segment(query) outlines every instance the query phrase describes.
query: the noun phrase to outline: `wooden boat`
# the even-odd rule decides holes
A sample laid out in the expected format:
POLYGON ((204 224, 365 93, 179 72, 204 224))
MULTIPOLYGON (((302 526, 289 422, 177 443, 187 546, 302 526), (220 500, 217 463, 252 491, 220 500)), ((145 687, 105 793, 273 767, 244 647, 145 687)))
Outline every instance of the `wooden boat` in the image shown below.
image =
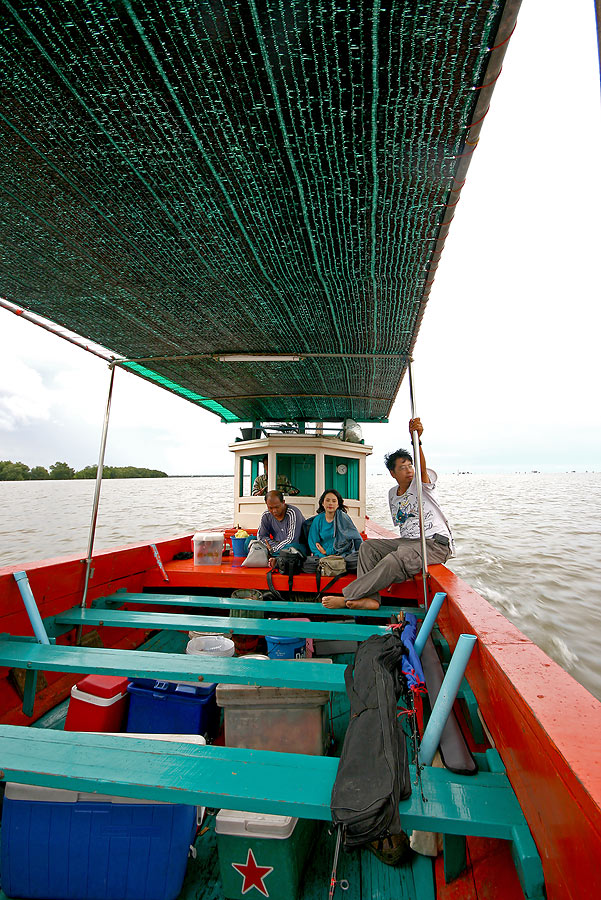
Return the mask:
MULTIPOLYGON (((520 3, 496 0, 369 4, 209 4, 84 1, 67 5, 23 3, 3 11, 0 48, 5 95, 1 160, 8 185, 2 243, 8 310, 61 324, 110 352, 88 346, 115 369, 124 368, 232 421, 253 425, 236 445, 236 524, 254 525, 263 500, 250 496, 245 482, 267 450, 274 475, 308 454, 321 461, 298 503, 309 508, 339 464, 346 467, 344 494, 368 538, 382 532, 365 518, 364 446, 308 433, 307 422, 385 421, 406 370, 441 252, 520 3), (356 461, 357 487, 350 488, 349 465, 336 459, 356 461), (281 431, 262 436, 267 422, 278 423, 281 431)), ((65 699, 82 673, 114 673, 165 680, 196 680, 328 690, 343 725, 344 665, 235 659, 202 660, 182 653, 187 629, 257 634, 257 620, 227 615, 254 603, 230 599, 233 589, 265 589, 265 569, 244 570, 227 557, 216 567, 173 559, 190 548, 191 535, 93 553, 33 563, 0 569, 0 768, 3 781, 147 800, 285 814, 326 823, 337 758, 218 746, 200 747, 61 730, 65 699), (25 571, 34 602, 28 616, 14 572, 25 571)), ((596 857, 601 848, 601 785, 596 766, 601 704, 445 566, 431 566, 427 584, 428 600, 444 594, 434 637, 444 660, 465 632, 477 638, 454 711, 462 734, 479 766, 472 776, 428 765, 400 812, 405 828, 443 834, 443 852, 435 860, 417 853, 406 867, 387 868, 366 851, 339 859, 336 890, 351 898, 583 898, 596 896, 596 857)), ((273 603, 272 612, 311 614, 311 622, 292 626, 302 636, 359 639, 382 631, 387 616, 404 606, 419 608, 423 595, 419 580, 392 587, 383 610, 361 616, 372 624, 338 623, 322 607, 273 603)), ((222 898, 213 829, 198 837, 181 898, 222 898)), ((329 888, 335 836, 323 831, 301 882, 300 898, 322 897, 329 888)), ((315 576, 298 575, 295 590, 314 596, 315 576)), ((246 894, 269 896, 268 878, 246 886, 246 894)), ((259 626, 290 634, 287 621, 259 626)))

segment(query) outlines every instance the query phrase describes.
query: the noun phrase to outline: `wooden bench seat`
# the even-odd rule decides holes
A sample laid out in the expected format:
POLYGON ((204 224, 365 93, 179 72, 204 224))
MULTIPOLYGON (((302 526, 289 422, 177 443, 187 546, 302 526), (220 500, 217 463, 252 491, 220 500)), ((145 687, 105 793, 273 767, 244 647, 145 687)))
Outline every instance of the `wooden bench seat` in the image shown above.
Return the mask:
POLYGON ((363 641, 373 634, 382 635, 387 633, 386 626, 367 625, 339 622, 297 622, 286 620, 270 620, 240 617, 219 617, 202 615, 106 609, 83 609, 77 607, 53 617, 56 625, 69 626, 87 625, 94 627, 127 627, 144 629, 195 630, 206 632, 230 632, 255 635, 272 635, 276 637, 302 637, 334 640, 338 639, 363 641))
MULTIPOLYGON (((126 605, 173 606, 194 608, 258 610, 268 613, 291 613, 297 615, 337 616, 351 614, 349 609, 329 609, 316 602, 264 601, 218 597, 169 594, 128 593, 124 591, 118 591, 112 594, 93 600, 92 608, 102 608, 126 605)), ((360 610, 360 616, 370 618, 386 618, 404 611, 411 612, 422 618, 425 610, 415 607, 383 606, 378 610, 360 610)))
POLYGON ((27 671, 52 671, 97 674, 125 675, 132 677, 166 680, 222 682, 295 688, 303 688, 344 692, 344 666, 310 661, 251 660, 243 658, 206 658, 187 654, 66 646, 57 644, 43 645, 30 638, 26 639, 0 635, 0 667, 21 668, 27 671))
MULTIPOLYGON (((36 729, 2 725, 0 729, 0 761, 3 780, 151 800, 236 809, 329 820, 331 791, 339 762, 335 758, 211 746, 167 743, 105 735, 36 729)), ((543 898, 542 868, 530 831, 505 773, 483 771, 474 776, 459 776, 442 769, 426 767, 422 773, 423 800, 418 788, 399 806, 403 828, 442 832, 448 834, 510 839, 526 898, 543 898)))

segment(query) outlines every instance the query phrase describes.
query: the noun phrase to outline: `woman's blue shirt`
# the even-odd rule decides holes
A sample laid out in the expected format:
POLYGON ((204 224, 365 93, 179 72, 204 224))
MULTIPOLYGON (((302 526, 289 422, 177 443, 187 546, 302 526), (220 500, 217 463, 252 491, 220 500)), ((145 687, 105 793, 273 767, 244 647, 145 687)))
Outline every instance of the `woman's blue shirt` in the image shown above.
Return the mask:
POLYGON ((328 555, 335 554, 346 556, 359 548, 362 542, 361 536, 351 519, 344 511, 338 509, 334 520, 328 524, 324 512, 318 514, 313 520, 309 531, 308 540, 312 554, 319 557, 324 555, 317 549, 316 544, 320 543, 328 555))

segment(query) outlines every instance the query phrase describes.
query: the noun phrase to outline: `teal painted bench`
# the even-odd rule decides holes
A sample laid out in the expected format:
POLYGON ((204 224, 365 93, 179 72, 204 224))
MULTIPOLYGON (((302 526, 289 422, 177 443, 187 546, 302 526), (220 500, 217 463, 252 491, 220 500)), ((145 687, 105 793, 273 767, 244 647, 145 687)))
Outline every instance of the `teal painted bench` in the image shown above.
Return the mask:
MULTIPOLYGON (((274 612, 310 615, 336 616, 354 614, 350 609, 329 609, 316 602, 262 601, 219 597, 165 594, 128 593, 124 591, 118 591, 110 595, 95 599, 92 604, 93 608, 107 608, 124 605, 143 605, 174 606, 195 608, 257 610, 270 613, 274 612)), ((413 613, 421 618, 425 613, 423 608, 391 606, 383 606, 378 610, 361 610, 360 617, 375 618, 386 618, 404 611, 413 613)))
MULTIPOLYGON (((109 609, 84 609, 77 607, 51 618, 55 625, 65 626, 120 627, 160 630, 195 630, 207 632, 230 632, 255 635, 272 635, 278 637, 302 637, 334 640, 338 639, 363 641, 373 634, 382 635, 387 633, 387 628, 383 626, 336 622, 296 622, 288 620, 269 620, 253 618, 213 616, 109 609)), ((44 620, 48 631, 52 633, 51 620, 44 620)))
POLYGON ((16 638, 0 634, 0 667, 22 668, 28 671, 55 671, 68 673, 109 674, 164 680, 192 680, 323 690, 344 692, 344 666, 310 661, 249 660, 244 658, 202 658, 198 656, 174 653, 67 646, 55 644, 45 645, 39 644, 32 638, 16 638))
MULTIPOLYGON (((335 758, 211 746, 167 743, 105 735, 63 732, 4 725, 0 727, 0 764, 3 780, 157 801, 230 808, 326 820, 330 820, 330 796, 339 760, 335 758)), ((540 857, 507 776, 502 772, 481 772, 474 776, 459 776, 442 769, 427 767, 422 772, 423 801, 419 789, 399 805, 403 828, 442 832, 446 835, 477 836, 510 840, 526 898, 542 898, 544 885, 540 857)))

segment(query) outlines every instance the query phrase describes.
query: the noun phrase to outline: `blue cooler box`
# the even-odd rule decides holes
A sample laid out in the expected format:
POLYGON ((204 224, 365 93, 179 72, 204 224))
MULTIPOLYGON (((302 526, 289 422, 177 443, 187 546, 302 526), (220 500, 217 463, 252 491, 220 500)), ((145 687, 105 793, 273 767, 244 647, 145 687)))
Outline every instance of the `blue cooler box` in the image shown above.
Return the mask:
POLYGON ((2 889, 9 897, 63 900, 175 900, 180 893, 186 869, 189 847, 193 844, 197 825, 197 807, 151 802, 13 783, 7 783, 3 806, 1 836, 1 863, 2 889))
POLYGON ((173 682, 156 681, 152 679, 134 679, 127 687, 130 699, 127 727, 128 733, 162 733, 202 735, 208 740, 212 740, 218 735, 220 720, 220 711, 216 703, 216 684, 201 685, 173 682))

